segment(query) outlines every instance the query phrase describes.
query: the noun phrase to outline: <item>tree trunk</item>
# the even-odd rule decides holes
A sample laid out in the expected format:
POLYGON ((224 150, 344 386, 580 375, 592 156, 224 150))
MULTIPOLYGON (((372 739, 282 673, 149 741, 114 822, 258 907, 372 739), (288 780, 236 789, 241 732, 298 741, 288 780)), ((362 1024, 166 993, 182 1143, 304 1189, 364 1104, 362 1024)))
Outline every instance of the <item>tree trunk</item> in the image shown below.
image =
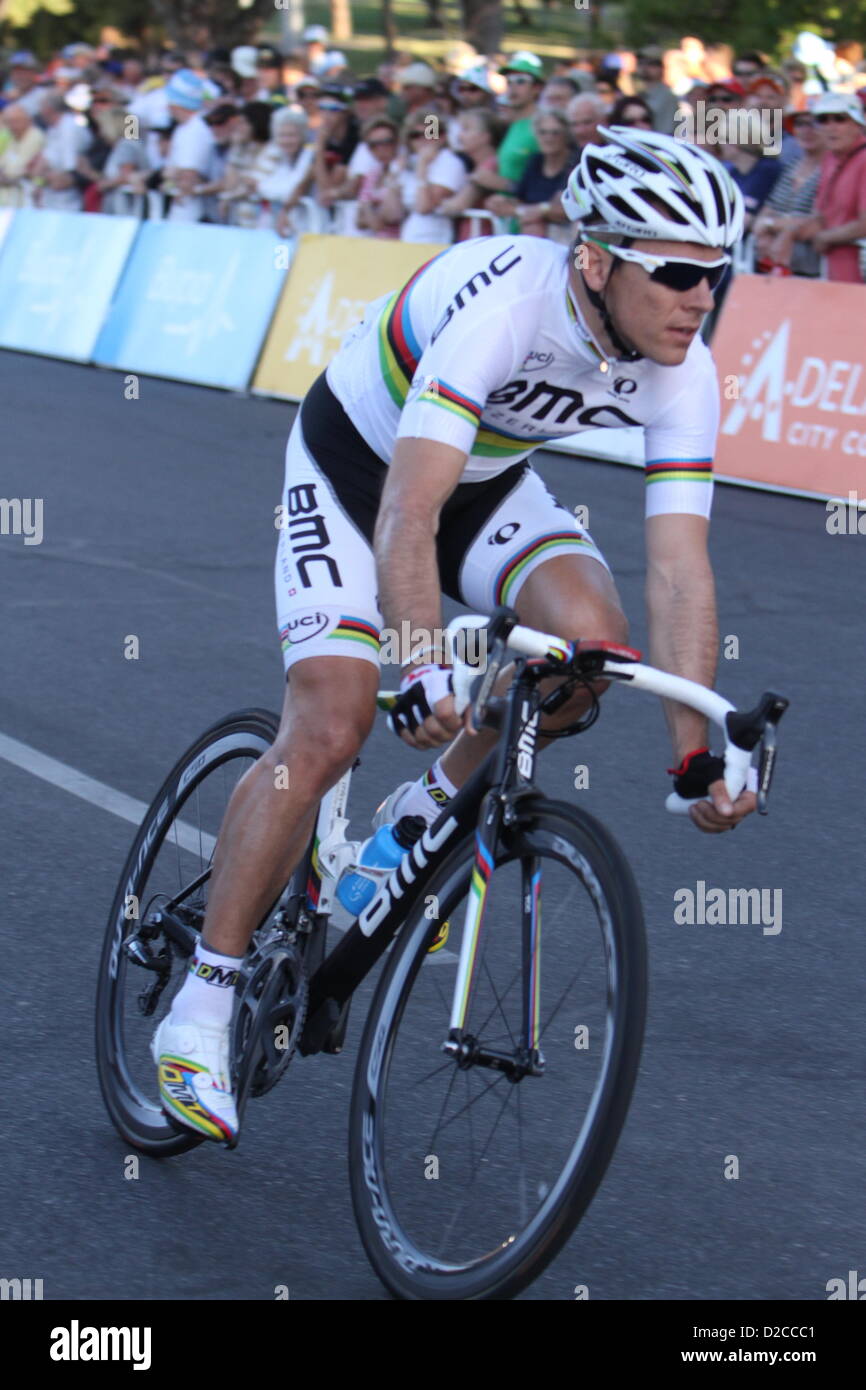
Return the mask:
POLYGON ((473 44, 478 52, 483 54, 494 53, 500 49, 504 31, 504 18, 501 0, 462 0, 464 35, 467 41, 473 44))
POLYGON ((346 41, 352 37, 352 21, 349 0, 330 0, 331 18, 331 37, 336 42, 346 41))
POLYGON ((386 45, 386 60, 391 61, 397 49, 398 41, 398 35, 393 8, 393 0, 383 0, 382 7, 383 29, 386 45))

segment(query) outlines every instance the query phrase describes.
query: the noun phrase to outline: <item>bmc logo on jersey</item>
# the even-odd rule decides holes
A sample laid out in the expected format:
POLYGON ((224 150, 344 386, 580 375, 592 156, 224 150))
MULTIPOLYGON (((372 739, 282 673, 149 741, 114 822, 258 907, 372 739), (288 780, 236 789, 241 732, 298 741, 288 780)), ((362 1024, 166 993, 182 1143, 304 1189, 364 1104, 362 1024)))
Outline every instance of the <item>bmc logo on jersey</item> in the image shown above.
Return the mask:
POLYGON ((520 262, 522 258, 519 254, 505 264, 501 264, 514 249, 512 245, 504 250, 500 252, 490 261, 487 270, 476 271, 458 290, 431 335, 431 343, 435 343, 437 338, 453 317, 456 312, 462 309, 469 299, 479 295, 481 288, 491 285, 491 275, 500 278, 520 262))
POLYGON ((490 393, 487 399, 488 406, 506 406, 511 413, 527 411, 534 407, 529 416, 531 420, 546 421, 556 425, 611 427, 636 425, 641 423, 616 406, 601 404, 584 408, 584 396, 579 390, 566 388, 543 380, 534 382, 531 386, 525 379, 517 379, 490 393))
POLYGON ((294 616, 287 621, 286 626, 289 641, 294 645, 309 639, 321 633, 327 626, 329 622, 329 616, 320 612, 308 611, 294 616))

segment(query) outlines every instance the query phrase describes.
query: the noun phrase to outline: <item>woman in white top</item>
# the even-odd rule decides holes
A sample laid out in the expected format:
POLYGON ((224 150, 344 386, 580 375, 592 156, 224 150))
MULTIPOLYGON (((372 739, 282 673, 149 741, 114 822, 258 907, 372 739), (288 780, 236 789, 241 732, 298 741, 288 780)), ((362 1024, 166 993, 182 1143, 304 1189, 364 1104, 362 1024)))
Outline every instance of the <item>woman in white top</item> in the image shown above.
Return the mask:
POLYGON ((281 237, 289 235, 293 230, 292 211, 311 188, 314 171, 314 147, 307 143, 308 121, 304 111, 283 105, 275 110, 270 123, 271 138, 258 157, 253 172, 256 196, 263 201, 261 225, 274 227, 281 237))
POLYGON ((446 145, 446 121, 435 112, 418 111, 410 114, 403 123, 404 151, 390 199, 382 201, 382 212, 387 221, 391 221, 395 202, 402 210, 401 240, 405 241, 451 244, 455 224, 450 218, 436 213, 440 204, 463 187, 469 178, 463 160, 446 145))

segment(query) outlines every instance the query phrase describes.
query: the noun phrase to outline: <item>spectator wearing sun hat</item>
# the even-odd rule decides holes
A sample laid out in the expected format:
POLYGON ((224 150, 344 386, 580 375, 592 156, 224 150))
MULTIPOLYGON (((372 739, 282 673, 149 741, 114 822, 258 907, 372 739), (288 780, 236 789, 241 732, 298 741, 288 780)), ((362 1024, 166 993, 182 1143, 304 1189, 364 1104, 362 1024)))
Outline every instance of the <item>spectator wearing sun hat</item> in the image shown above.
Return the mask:
POLYGON ((816 200, 817 216, 801 226, 798 236, 810 241, 819 254, 826 256, 828 279, 847 283, 861 283, 858 240, 866 237, 866 113, 863 105, 855 94, 827 93, 816 100, 811 114, 822 129, 826 144, 816 200))
POLYGON ((213 88, 191 69, 182 69, 171 76, 165 88, 169 112, 176 125, 170 139, 166 161, 166 179, 174 189, 169 221, 200 221, 204 211, 204 201, 197 193, 197 188, 209 178, 213 167, 215 136, 202 114, 213 88))
POLYGON ((394 80, 400 95, 404 117, 414 114, 416 111, 433 109, 434 104, 434 93, 438 76, 428 64, 421 62, 413 62, 397 70, 394 80))

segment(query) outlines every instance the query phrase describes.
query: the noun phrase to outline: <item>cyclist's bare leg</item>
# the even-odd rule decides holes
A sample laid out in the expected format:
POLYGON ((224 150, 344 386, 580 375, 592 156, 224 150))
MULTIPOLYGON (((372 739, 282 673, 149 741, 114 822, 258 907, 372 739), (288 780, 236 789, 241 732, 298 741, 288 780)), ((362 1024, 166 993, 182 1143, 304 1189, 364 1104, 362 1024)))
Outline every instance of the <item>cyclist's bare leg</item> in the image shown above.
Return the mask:
MULTIPOLYGON (((536 568, 523 584, 514 607, 523 624, 572 640, 585 637, 621 643, 628 642, 628 625, 612 576, 606 567, 590 556, 563 555, 551 559, 536 568)), ((483 760, 496 740, 496 733, 483 731, 475 736, 460 734, 441 759, 442 768, 451 782, 459 787, 483 760)), ((581 716, 591 701, 586 690, 578 690, 556 714, 544 720, 548 727, 563 727, 581 716)), ((597 682, 595 686, 596 694, 602 694, 610 682, 597 682)), ((551 742, 541 735, 540 745, 551 742)), ((552 679, 550 689, 558 683, 552 679)))
POLYGON ((320 799, 350 766, 370 731, 375 714, 380 669, 366 661, 343 657, 316 657, 297 662, 290 669, 279 731, 275 743, 246 773, 233 792, 218 838, 203 937, 210 949, 231 956, 243 956, 255 927, 281 892, 308 843, 320 799), (278 778, 277 768, 287 769, 278 778))

